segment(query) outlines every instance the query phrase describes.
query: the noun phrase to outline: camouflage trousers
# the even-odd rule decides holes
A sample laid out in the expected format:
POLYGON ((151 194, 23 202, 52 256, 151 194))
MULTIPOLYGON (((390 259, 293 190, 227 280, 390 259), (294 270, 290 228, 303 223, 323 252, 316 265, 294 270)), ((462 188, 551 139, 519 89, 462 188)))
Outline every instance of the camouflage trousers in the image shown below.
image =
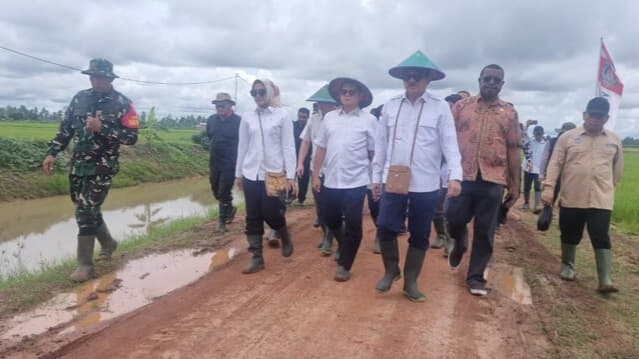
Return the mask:
POLYGON ((104 175, 82 176, 69 175, 70 194, 71 199, 75 206, 75 215, 79 230, 79 235, 95 235, 98 228, 103 222, 101 207, 111 187, 113 175, 104 175))

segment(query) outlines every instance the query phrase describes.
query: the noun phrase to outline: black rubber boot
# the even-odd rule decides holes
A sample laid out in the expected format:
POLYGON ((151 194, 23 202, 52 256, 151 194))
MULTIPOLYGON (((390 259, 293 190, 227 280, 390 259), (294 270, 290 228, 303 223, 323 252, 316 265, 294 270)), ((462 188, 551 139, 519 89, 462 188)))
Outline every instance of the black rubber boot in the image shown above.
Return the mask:
POLYGON ((231 202, 227 202, 229 203, 225 203, 226 208, 225 219, 225 224, 229 224, 232 223, 237 212, 237 208, 233 206, 231 202))
POLYGON ((70 275, 69 280, 76 282, 84 282, 95 276, 95 273, 93 263, 93 254, 95 243, 95 235, 79 235, 77 241, 77 254, 78 268, 70 275))
POLYGON ((287 228, 287 226, 284 226, 277 231, 278 236, 279 235, 281 242, 281 252, 282 256, 287 257, 291 256, 293 253, 294 249, 290 234, 287 228))
POLYGON ((321 255, 327 257, 325 256, 330 256, 332 253, 332 248, 333 234, 331 230, 326 226, 322 226, 324 230, 324 235, 322 243, 321 251, 321 255))
POLYGON ((379 230, 376 231, 376 236, 374 242, 373 253, 377 254, 381 254, 380 235, 379 230))
POLYGON ((249 263, 242 273, 247 274, 255 273, 264 269, 264 262, 262 252, 263 247, 262 244, 262 237, 259 235, 248 235, 247 238, 249 245, 248 251, 252 254, 252 256, 249 263))
POLYGON ((341 246, 344 234, 344 230, 343 227, 336 231, 333 231, 333 234, 337 243, 337 249, 335 252, 334 259, 337 263, 338 262, 340 257, 341 246))
POLYGON ((407 252, 404 271, 404 283, 403 294, 410 300, 416 302, 422 302, 426 300, 426 296, 419 291, 417 284, 417 280, 421 272, 426 251, 427 250, 411 247, 409 247, 407 252))
POLYGON ((99 261, 106 260, 110 260, 114 251, 117 249, 118 243, 112 237, 104 221, 98 228, 96 233, 96 237, 101 247, 99 255, 97 259, 99 261))
POLYGON ((223 233, 227 232, 226 226, 227 208, 224 204, 220 203, 219 202, 218 209, 218 219, 217 224, 216 231, 220 233, 223 233))
POLYGON ((385 270, 385 273, 382 279, 376 284, 376 290, 383 293, 389 291, 393 283, 401 278, 401 271, 399 267, 399 252, 397 239, 389 241, 380 241, 380 245, 381 253, 385 270))

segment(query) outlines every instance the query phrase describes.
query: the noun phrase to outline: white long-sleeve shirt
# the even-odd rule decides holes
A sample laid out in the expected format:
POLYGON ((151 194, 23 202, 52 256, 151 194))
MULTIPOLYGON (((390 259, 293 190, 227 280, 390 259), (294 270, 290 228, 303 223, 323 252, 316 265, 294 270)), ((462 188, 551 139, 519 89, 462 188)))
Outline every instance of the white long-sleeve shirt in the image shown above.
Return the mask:
POLYGON ((265 172, 285 172, 287 179, 295 179, 296 159, 293 126, 289 113, 285 110, 280 108, 268 107, 268 108, 250 111, 242 115, 239 130, 238 153, 236 168, 236 177, 245 177, 250 180, 265 180, 265 172), (264 134, 264 143, 263 145, 260 127, 260 117, 264 134))
POLYGON ((318 139, 319 131, 320 126, 322 121, 323 115, 320 111, 312 114, 309 120, 300 135, 300 139, 303 141, 309 141, 312 147, 311 163, 313 162, 317 148, 316 141, 318 139))
POLYGON ((413 105, 404 95, 394 97, 384 105, 378 128, 376 140, 375 157, 373 163, 373 183, 386 183, 389 165, 402 165, 411 167, 409 191, 414 192, 430 192, 440 189, 440 177, 442 170, 442 155, 447 162, 449 180, 462 180, 461 156, 459 151, 455 126, 448 103, 425 92, 413 105), (410 159, 411 149, 415 133, 417 135, 412 163, 410 159), (396 125, 395 149, 391 160, 393 135, 396 125), (417 132, 415 131, 422 102, 423 108, 417 132), (403 101, 401 109, 397 118, 399 107, 403 101))
POLYGON ((367 185, 371 182, 369 170, 371 162, 368 154, 376 149, 374 144, 377 124, 376 119, 370 114, 359 109, 346 114, 342 109, 338 109, 327 113, 321 123, 318 134, 318 138, 314 141, 317 147, 326 149, 326 154, 324 162, 324 186, 328 188, 341 189, 349 189, 367 185))

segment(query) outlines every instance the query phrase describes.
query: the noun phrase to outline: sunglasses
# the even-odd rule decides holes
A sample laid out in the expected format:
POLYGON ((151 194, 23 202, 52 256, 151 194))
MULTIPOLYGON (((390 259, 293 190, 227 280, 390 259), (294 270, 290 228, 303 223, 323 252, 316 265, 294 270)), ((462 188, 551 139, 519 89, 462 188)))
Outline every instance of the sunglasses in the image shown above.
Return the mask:
POLYGON ((267 93, 266 89, 253 89, 250 91, 250 95, 253 97, 262 96, 262 97, 266 95, 267 93))
POLYGON ((419 81, 427 77, 428 76, 428 72, 420 72, 414 71, 412 72, 408 72, 403 75, 402 78, 405 81, 409 81, 412 79, 415 81, 419 81))
POLYGON ((504 81, 500 78, 495 76, 486 76, 481 78, 481 81, 487 83, 496 83, 498 84, 503 82, 504 81))
POLYGON ((341 93, 342 96, 353 96, 359 93, 356 89, 342 89, 340 93, 341 93))

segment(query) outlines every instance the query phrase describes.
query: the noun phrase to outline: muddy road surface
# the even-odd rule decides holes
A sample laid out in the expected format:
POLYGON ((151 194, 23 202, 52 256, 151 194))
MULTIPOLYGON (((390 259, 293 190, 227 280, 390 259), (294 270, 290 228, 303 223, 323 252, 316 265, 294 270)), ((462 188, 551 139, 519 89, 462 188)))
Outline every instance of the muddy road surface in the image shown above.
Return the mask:
MULTIPOLYGON (((410 358, 526 358, 542 356, 548 344, 536 323, 536 313, 520 269, 507 264, 509 244, 516 237, 528 235, 506 227, 501 229, 496 241, 495 254, 488 272, 491 290, 486 298, 470 296, 464 282, 469 255, 457 271, 450 270, 441 249, 429 250, 419 284, 428 301, 414 304, 401 295, 402 280, 396 283, 388 294, 378 294, 373 287, 383 273, 381 257, 371 252, 375 230, 368 216, 364 218, 364 239, 348 282, 339 283, 332 280, 336 265, 332 257, 321 257, 316 245, 321 232, 312 226, 313 209, 303 209, 287 214, 296 252, 289 258, 283 258, 278 249, 265 248, 266 270, 246 276, 240 272, 249 258, 244 248, 231 262, 212 271, 193 284, 171 293, 136 311, 97 325, 82 332, 63 336, 47 334, 26 342, 5 356, 12 358, 45 357, 83 358, 410 358)), ((406 250, 407 236, 400 237, 402 259, 406 250)))

